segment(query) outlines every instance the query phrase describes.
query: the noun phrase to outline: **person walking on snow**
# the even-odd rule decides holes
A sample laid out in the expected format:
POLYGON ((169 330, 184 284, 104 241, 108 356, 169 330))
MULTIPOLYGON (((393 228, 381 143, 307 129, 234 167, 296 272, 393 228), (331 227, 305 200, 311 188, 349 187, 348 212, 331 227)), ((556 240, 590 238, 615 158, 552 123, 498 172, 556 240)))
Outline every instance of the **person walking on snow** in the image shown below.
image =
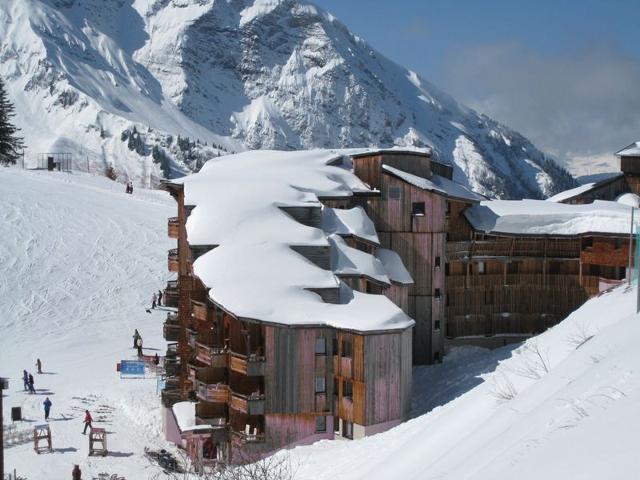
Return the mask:
POLYGON ((40 359, 38 357, 36 364, 38 372, 37 372, 38 374, 42 374, 42 364, 40 359))
POLYGON ((133 348, 137 348, 137 342, 138 338, 142 338, 141 337, 137 329, 136 328, 134 333, 133 340, 133 348))
POLYGON ((29 390, 29 386, 28 373, 26 370, 23 370, 23 376, 24 390, 27 391, 29 390))
POLYGON ((157 295, 154 291, 154 293, 152 297, 152 309, 155 309, 157 304, 157 295))
POLYGON ((43 403, 44 406, 45 420, 48 420, 50 411, 52 404, 52 403, 48 397, 47 396, 45 400, 43 403))
POLYGON ((72 472, 72 480, 82 480, 81 475, 81 469, 80 471, 79 465, 75 464, 73 469, 72 472))
POLYGON ((142 338, 139 336, 136 343, 137 348, 138 352, 138 357, 142 357, 143 353, 142 352, 142 344, 143 346, 142 338))
POLYGON ((158 306, 162 306, 162 302, 163 294, 161 290, 159 290, 158 293, 158 306))
POLYGON ((87 410, 85 410, 84 427, 83 434, 87 434, 86 433, 87 428, 92 428, 92 417, 89 411, 87 410))
POLYGON ((29 373, 28 376, 28 380, 29 392, 33 394, 37 393, 36 392, 34 386, 34 380, 32 374, 29 373))

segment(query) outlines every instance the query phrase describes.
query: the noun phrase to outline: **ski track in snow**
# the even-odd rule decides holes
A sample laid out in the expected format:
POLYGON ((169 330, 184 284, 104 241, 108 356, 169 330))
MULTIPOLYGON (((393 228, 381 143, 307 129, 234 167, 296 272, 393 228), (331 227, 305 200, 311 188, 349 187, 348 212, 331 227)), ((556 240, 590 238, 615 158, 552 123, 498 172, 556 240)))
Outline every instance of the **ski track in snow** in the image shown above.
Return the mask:
POLYGON ((31 444, 8 447, 5 454, 5 465, 30 479, 67 478, 75 463, 80 464, 85 479, 103 472, 117 473, 131 479, 145 479, 157 471, 142 455, 144 447, 168 448, 161 435, 159 398, 156 394, 156 379, 121 380, 115 369, 119 360, 133 358, 132 335, 135 328, 140 330, 147 348, 156 348, 161 356, 167 347, 162 335, 163 310, 146 314, 152 293, 163 287, 169 275, 166 268, 166 252, 174 242, 167 238, 166 220, 175 210, 174 201, 165 193, 139 190, 131 196, 125 194, 123 186, 100 177, 0 169, 0 233, 0 304, 2 312, 0 346, 0 374, 11 379, 4 401, 5 422, 10 423, 10 407, 21 405, 25 421, 16 423, 16 429, 30 429, 44 421, 42 401, 48 395, 53 403, 50 420, 55 453, 36 455, 31 444), (95 426, 107 428, 110 455, 105 458, 88 456, 88 436, 81 435, 85 407, 93 413, 95 426), (34 373, 37 396, 22 391, 22 369, 34 373), (35 358, 42 359, 44 375, 35 374, 35 358))

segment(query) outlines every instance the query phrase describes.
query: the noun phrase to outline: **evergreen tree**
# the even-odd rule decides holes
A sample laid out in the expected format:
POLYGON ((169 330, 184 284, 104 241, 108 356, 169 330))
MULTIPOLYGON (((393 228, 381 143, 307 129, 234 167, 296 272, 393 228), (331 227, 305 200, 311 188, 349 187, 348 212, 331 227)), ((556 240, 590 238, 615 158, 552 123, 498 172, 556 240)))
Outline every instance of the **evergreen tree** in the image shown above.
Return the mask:
POLYGON ((9 100, 3 81, 0 78, 0 164, 3 165, 15 164, 20 155, 19 151, 23 149, 24 146, 22 137, 17 136, 18 128, 14 126, 11 120, 15 115, 15 107, 9 100))

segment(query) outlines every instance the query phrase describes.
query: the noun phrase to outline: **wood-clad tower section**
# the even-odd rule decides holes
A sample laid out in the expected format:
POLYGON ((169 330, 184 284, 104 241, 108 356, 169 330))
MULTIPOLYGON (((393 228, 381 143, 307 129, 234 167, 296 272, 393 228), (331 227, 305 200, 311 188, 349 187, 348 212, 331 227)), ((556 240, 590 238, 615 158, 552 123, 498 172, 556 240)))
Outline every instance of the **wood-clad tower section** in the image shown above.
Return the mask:
MULTIPOLYGON (((213 300, 215 296, 194 273, 192 267, 195 259, 217 246, 190 245, 187 236, 186 222, 193 207, 185 204, 184 185, 167 183, 165 187, 177 201, 178 216, 169 220, 168 235, 177 240, 177 248, 169 252, 169 270, 177 273, 178 312, 167 318, 164 329, 166 339, 172 342, 167 353, 169 365, 167 383, 162 395, 167 422, 177 422, 171 407, 180 401, 195 401, 195 427, 181 433, 182 441, 191 458, 202 464, 221 462, 241 463, 253 460, 281 448, 336 437, 357 438, 389 428, 408 418, 410 407, 411 377, 411 327, 398 330, 366 331, 338 329, 320 325, 288 325, 271 323, 254 318, 241 318, 213 300)), ((409 284, 381 284, 365 275, 351 274, 345 279, 354 289, 367 293, 383 294, 387 291, 407 306, 409 284)), ((279 207, 299 223, 316 228, 322 228, 322 209, 316 205, 308 207, 279 207)), ((332 269, 330 249, 326 247, 293 247, 294 251, 319 267, 328 270, 332 269)), ((366 204, 370 195, 356 195, 343 198, 320 198, 321 202, 334 208, 347 209, 366 204)), ((373 240, 346 233, 342 237, 348 245, 365 253, 374 253, 378 245, 373 240)), ((326 303, 340 303, 340 287, 313 291, 326 303)))
POLYGON ((374 222, 382 246, 398 253, 414 279, 414 284, 409 287, 408 294, 407 312, 416 322, 413 333, 413 364, 425 364, 439 362, 444 354, 445 290, 445 249, 450 211, 460 211, 473 202, 455 197, 441 190, 428 189, 418 183, 422 179, 429 179, 436 175, 451 181, 452 167, 431 160, 430 155, 413 152, 383 153, 353 157, 354 173, 373 188, 380 192, 379 197, 370 199, 366 210, 374 222), (404 172, 416 177, 417 182, 413 183, 393 172, 404 172), (394 170, 385 170, 384 165, 389 166, 394 170))

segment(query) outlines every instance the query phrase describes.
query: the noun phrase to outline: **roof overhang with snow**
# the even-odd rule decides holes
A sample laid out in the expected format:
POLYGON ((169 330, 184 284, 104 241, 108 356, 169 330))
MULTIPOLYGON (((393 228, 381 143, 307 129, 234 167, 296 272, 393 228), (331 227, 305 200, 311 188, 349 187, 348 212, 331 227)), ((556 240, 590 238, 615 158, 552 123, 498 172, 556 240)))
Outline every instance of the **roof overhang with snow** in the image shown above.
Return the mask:
MULTIPOLYGON (((353 150, 275 151, 254 151, 216 158, 206 163, 199 173, 172 181, 184 186, 185 204, 196 205, 186 223, 189 244, 218 245, 215 249, 202 254, 193 262, 193 271, 209 290, 209 296, 214 303, 238 318, 291 327, 302 326, 326 326, 364 333, 404 330, 414 325, 413 320, 385 296, 361 293, 348 288, 333 271, 325 270, 292 249, 291 245, 335 249, 336 240, 330 241, 329 236, 341 230, 373 242, 377 237, 370 221, 362 209, 351 209, 335 215, 339 227, 329 232, 299 223, 280 208, 284 205, 321 207, 319 197, 348 198, 371 190, 348 169, 349 161, 340 161, 366 149, 353 150), (325 303, 314 290, 340 289, 340 304, 325 303)), ((380 278, 380 263, 371 255, 371 259, 359 258, 352 271, 380 278)))

